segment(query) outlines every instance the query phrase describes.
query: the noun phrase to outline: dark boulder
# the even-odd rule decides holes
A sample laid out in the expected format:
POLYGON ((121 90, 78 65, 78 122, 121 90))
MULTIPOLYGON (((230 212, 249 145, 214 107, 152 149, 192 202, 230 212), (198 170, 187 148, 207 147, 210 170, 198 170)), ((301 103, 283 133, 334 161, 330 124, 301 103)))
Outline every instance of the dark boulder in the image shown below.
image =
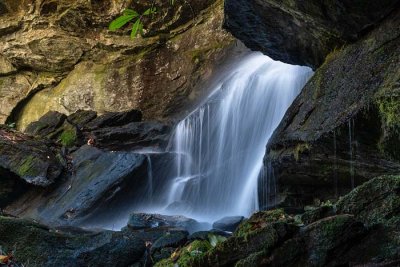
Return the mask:
POLYGON ((87 124, 97 118, 97 113, 96 111, 88 110, 78 110, 78 111, 68 116, 67 119, 71 124, 76 125, 79 129, 83 129, 87 124))
POLYGON ((87 217, 89 217, 99 209, 101 210, 106 208, 108 203, 119 196, 122 188, 135 188, 143 182, 141 178, 146 174, 145 156, 131 152, 105 152, 93 147, 87 146, 83 146, 71 155, 72 159, 72 165, 67 177, 54 189, 41 192, 34 190, 20 198, 11 205, 7 207, 7 211, 12 214, 27 217, 35 218, 40 221, 59 224, 71 223, 82 220, 87 217))
POLYGON ((224 231, 233 232, 234 232, 239 225, 245 218, 242 216, 232 216, 230 217, 225 217, 213 223, 212 227, 215 229, 224 231))
POLYGON ((35 122, 30 123, 25 130, 25 133, 36 136, 44 137, 49 136, 51 137, 54 133, 58 131, 59 129, 63 124, 67 117, 66 115, 55 111, 50 111, 47 113, 37 121, 35 122))
POLYGON ((8 171, 21 178, 25 182, 30 185, 45 187, 53 184, 60 175, 63 169, 63 167, 58 159, 57 150, 52 143, 43 141, 36 140, 28 136, 10 129, 5 126, 0 126, 0 170, 3 174, 0 178, 3 179, 8 179, 4 173, 8 171))
POLYGON ((182 216, 170 216, 157 214, 135 213, 130 215, 129 220, 127 225, 130 229, 135 230, 139 230, 149 228, 165 227, 174 228, 179 228, 184 229, 188 231, 192 231, 197 228, 201 225, 196 220, 192 219, 182 216))
POLYGON ((106 231, 94 232, 82 231, 66 232, 49 228, 31 221, 5 217, 0 217, 0 245, 5 253, 13 253, 14 260, 22 264, 28 264, 34 266, 128 266, 142 261, 145 251, 145 244, 140 238, 128 233, 106 231))
POLYGON ((399 71, 400 59, 400 14, 398 10, 373 31, 357 42, 333 53, 328 57, 324 65, 320 67, 291 106, 267 145, 267 154, 264 160, 265 172, 273 174, 278 183, 279 196, 276 197, 283 207, 301 207, 312 204, 317 200, 325 201, 345 194, 358 185, 374 177, 384 174, 395 174, 400 172, 400 130, 400 101, 400 75, 399 71))
POLYGON ((187 241, 187 238, 189 234, 187 231, 182 231, 174 230, 164 234, 163 236, 158 239, 152 244, 151 251, 150 250, 153 260, 154 258, 154 262, 156 262, 169 257, 175 250, 177 248, 184 245, 187 241))
POLYGON ((129 110, 131 111, 121 112, 109 112, 102 115, 92 120, 83 127, 87 130, 91 130, 100 128, 117 126, 121 126, 134 122, 140 122, 142 119, 142 115, 141 111, 135 110, 129 110))
POLYGON ((92 131, 88 134, 93 137, 98 147, 109 149, 122 150, 129 150, 142 148, 155 149, 165 148, 169 139, 170 127, 164 124, 156 122, 134 122, 123 126, 107 127, 92 131))
POLYGON ((369 225, 381 223, 386 224, 393 222, 395 218, 400 219, 400 176, 383 176, 371 180, 360 186, 339 200, 336 204, 336 208, 338 213, 356 214, 357 219, 369 225))
POLYGON ((356 1, 347 0, 343 1, 327 1, 311 0, 307 1, 253 0, 226 0, 225 5, 225 19, 224 26, 237 38, 252 50, 261 51, 276 60, 298 65, 305 65, 315 68, 321 65, 328 54, 332 51, 350 42, 354 42, 378 24, 394 10, 400 6, 397 0, 376 1, 372 0, 356 1))

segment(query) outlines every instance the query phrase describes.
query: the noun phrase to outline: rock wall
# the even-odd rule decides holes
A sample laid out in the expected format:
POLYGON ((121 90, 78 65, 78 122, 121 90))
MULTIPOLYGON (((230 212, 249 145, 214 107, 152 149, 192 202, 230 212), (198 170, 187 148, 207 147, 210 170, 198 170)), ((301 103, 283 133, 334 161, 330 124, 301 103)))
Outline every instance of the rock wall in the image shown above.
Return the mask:
POLYGON ((72 1, 33 0, 5 0, 0 7, 0 123, 9 123, 16 122, 19 129, 23 129, 31 122, 37 120, 51 109, 68 115, 80 109, 94 110, 99 113, 123 111, 135 108, 142 110, 145 119, 165 119, 177 116, 193 104, 206 93, 201 85, 210 78, 215 69, 225 60, 227 54, 232 54, 236 48, 232 37, 221 28, 223 16, 222 1, 207 1, 195 0, 187 1, 170 6, 166 1, 157 1, 161 6, 156 16, 150 21, 144 38, 129 39, 129 27, 116 32, 108 32, 108 24, 128 6, 140 11, 145 9, 146 3, 125 0, 91 1, 76 0, 72 1))
POLYGON ((269 142, 265 159, 266 168, 272 169, 278 181, 281 205, 301 207, 311 203, 316 199, 321 200, 332 199, 347 192, 353 187, 381 174, 400 172, 400 68, 400 10, 397 10, 374 30, 355 43, 334 51, 327 56, 323 65, 319 68, 289 109, 280 125, 269 142))
POLYGON ((340 1, 334 0, 328 1, 310 0, 306 1, 290 0, 226 0, 225 5, 225 27, 250 48, 254 50, 260 51, 277 60, 292 64, 306 65, 315 69, 323 63, 327 54, 334 49, 357 40, 377 25, 395 9, 399 7, 399 2, 395 0, 385 0, 381 1, 369 0, 352 1, 348 0, 340 1))

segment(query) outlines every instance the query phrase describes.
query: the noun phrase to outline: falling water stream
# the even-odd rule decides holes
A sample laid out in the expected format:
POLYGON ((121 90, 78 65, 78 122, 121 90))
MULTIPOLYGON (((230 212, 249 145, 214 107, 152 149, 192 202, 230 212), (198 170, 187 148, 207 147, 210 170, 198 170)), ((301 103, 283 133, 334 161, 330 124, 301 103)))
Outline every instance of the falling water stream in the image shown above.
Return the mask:
POLYGON ((123 227, 130 212, 160 213, 166 215, 182 215, 204 222, 212 222, 223 217, 240 215, 247 216, 260 208, 259 197, 269 200, 269 194, 275 190, 273 175, 268 171, 263 174, 263 160, 268 140, 282 119, 286 111, 312 74, 312 70, 307 67, 294 66, 275 61, 259 53, 252 53, 237 61, 233 66, 217 77, 207 99, 177 125, 171 139, 166 153, 160 152, 148 153, 144 151, 136 152, 147 155, 148 181, 145 190, 140 190, 132 206, 120 216, 116 215, 112 225, 117 224, 123 227), (153 164, 151 155, 173 155, 172 160, 162 166, 162 179, 159 175, 159 164, 156 173, 152 169, 153 164))
POLYGON ((171 213, 179 213, 184 215, 209 221, 230 215, 248 215, 259 208, 258 199, 258 179, 262 170, 265 147, 274 130, 278 125, 290 105, 313 72, 307 67, 294 66, 275 61, 259 53, 252 53, 236 64, 219 82, 205 103, 201 105, 177 125, 170 147, 170 151, 175 152, 177 156, 175 161, 176 177, 172 177, 164 192, 167 203, 166 213, 173 206, 171 213))

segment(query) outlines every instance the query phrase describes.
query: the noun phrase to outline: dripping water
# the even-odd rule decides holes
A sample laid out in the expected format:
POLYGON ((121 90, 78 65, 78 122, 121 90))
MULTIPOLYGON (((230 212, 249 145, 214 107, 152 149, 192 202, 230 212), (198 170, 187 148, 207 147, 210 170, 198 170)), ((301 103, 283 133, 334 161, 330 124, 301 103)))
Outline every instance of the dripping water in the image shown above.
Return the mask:
POLYGON ((146 155, 147 161, 147 170, 148 186, 147 184, 148 191, 147 195, 149 199, 150 203, 150 205, 153 199, 153 195, 154 189, 153 190, 154 185, 153 176, 152 163, 150 155, 146 155))
POLYGON ((334 130, 333 133, 333 140, 334 158, 334 194, 336 195, 334 195, 337 200, 338 196, 338 183, 337 162, 337 143, 336 130, 334 130))
POLYGON ((354 135, 353 137, 354 131, 354 122, 351 118, 348 122, 349 136, 349 147, 350 163, 350 167, 351 185, 351 189, 354 189, 355 185, 354 176, 354 152, 353 147, 354 135))

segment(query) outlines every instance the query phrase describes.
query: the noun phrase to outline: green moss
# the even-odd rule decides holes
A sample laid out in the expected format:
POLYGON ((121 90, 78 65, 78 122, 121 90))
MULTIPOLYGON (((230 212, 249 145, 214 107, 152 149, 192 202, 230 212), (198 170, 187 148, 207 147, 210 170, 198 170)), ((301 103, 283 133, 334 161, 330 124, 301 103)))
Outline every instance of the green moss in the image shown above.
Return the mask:
POLYGON ((162 260, 158 262, 153 266, 155 267, 174 267, 175 265, 175 264, 172 259, 165 259, 163 260, 162 260))
POLYGON ((257 231, 259 229, 263 228, 272 223, 278 222, 282 222, 293 221, 293 219, 286 214, 283 209, 276 209, 274 210, 258 212, 252 215, 250 219, 243 221, 238 227, 238 228, 234 234, 234 236, 241 237, 246 237, 253 232, 257 231))
POLYGON ((400 125, 400 97, 390 97, 388 98, 379 98, 377 101, 379 109, 380 114, 387 127, 399 127, 400 125))
POLYGON ((213 249, 211 245, 207 240, 196 240, 179 250, 173 253, 170 258, 161 260, 155 264, 155 267, 174 267, 172 266, 186 267, 197 266, 196 264, 200 262, 209 250, 213 249))
POLYGON ((310 150, 311 146, 310 145, 306 143, 301 143, 303 144, 297 144, 293 152, 294 157, 296 161, 299 161, 300 157, 301 154, 309 150, 310 150))
POLYGON ((66 129, 68 130, 64 130, 60 136, 60 141, 62 145, 68 147, 72 147, 76 142, 77 138, 76 131, 71 129, 66 129))
POLYGON ((18 169, 17 171, 19 176, 31 176, 31 177, 39 175, 39 173, 35 166, 37 162, 37 160, 33 155, 27 156, 29 157, 24 158, 22 163, 18 169))
POLYGON ((211 244, 207 241, 201 240, 197 240, 182 249, 181 252, 179 259, 177 263, 179 267, 186 267, 195 266, 197 261, 198 262, 204 257, 206 252, 210 250, 212 248, 211 244))
POLYGON ((235 267, 255 267, 260 266, 260 262, 266 255, 265 251, 261 251, 251 254, 246 258, 239 261, 235 264, 235 267))

